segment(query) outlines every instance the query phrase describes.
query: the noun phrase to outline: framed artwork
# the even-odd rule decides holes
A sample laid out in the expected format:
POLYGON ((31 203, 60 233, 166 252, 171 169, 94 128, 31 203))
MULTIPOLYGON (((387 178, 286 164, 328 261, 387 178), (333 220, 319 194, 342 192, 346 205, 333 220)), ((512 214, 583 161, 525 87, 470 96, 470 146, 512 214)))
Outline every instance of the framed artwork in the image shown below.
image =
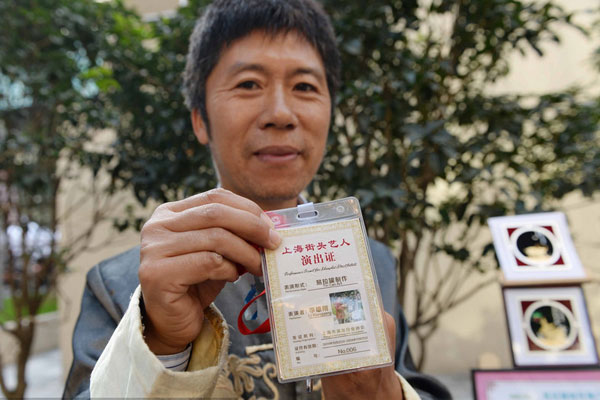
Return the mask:
POLYGON ((496 400, 517 399, 538 400, 561 399, 577 399, 600 400, 600 369, 571 369, 567 370, 472 370, 473 396, 475 400, 496 400))
POLYGON ((504 288, 503 293, 514 365, 518 367, 589 366, 598 364, 598 357, 581 287, 577 286, 562 286, 560 287, 511 288, 504 288))
POLYGON ((496 253, 507 284, 524 284, 534 282, 582 281, 586 279, 585 271, 578 257, 570 235, 565 215, 559 212, 551 212, 502 217, 495 217, 488 219, 488 224, 491 230, 496 253))

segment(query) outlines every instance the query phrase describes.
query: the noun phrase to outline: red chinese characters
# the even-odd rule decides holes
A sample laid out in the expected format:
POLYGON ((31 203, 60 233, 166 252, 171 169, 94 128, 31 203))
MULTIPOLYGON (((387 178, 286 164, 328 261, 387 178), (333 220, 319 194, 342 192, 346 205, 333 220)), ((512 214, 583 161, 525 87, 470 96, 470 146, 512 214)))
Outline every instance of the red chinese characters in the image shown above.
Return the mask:
POLYGON ((311 252, 329 249, 335 249, 341 247, 348 246, 352 245, 344 238, 343 238, 340 244, 338 240, 331 240, 326 243, 320 241, 316 243, 296 244, 291 247, 285 246, 281 254, 283 255, 307 252, 311 252))
POLYGON ((284 246, 283 251, 280 253, 283 255, 300 254, 300 261, 302 266, 317 265, 329 262, 333 262, 337 261, 335 252, 326 250, 334 250, 346 246, 352 246, 344 237, 341 241, 333 239, 323 243, 323 241, 299 244, 295 244, 288 246, 284 246))

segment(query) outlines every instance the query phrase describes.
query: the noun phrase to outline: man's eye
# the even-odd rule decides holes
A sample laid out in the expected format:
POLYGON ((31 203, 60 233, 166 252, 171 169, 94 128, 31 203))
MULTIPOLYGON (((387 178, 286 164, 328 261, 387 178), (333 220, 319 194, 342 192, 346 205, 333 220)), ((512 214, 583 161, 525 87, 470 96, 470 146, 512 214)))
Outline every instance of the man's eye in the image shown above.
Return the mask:
POLYGON ((252 81, 246 81, 242 82, 237 85, 237 88, 248 89, 254 89, 258 88, 258 86, 256 82, 252 81))
POLYGON ((308 83, 300 83, 295 86, 296 91, 297 90, 306 92, 315 91, 316 91, 316 87, 308 83))

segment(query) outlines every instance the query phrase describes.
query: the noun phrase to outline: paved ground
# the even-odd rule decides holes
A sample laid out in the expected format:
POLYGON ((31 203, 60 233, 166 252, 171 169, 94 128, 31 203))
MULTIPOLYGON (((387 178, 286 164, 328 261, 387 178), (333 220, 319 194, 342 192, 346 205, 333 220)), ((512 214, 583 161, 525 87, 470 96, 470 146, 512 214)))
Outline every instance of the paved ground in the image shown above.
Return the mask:
POLYGON ((472 388, 470 374, 461 374, 437 376, 450 390, 455 400, 472 400, 473 398, 472 388))
MULTIPOLYGON (((62 394, 63 385, 62 378, 62 367, 60 350, 56 349, 48 352, 36 355, 31 358, 26 370, 26 378, 29 384, 26 393, 26 398, 59 398, 62 394)), ((16 369, 14 365, 8 365, 4 371, 4 376, 9 387, 13 386, 16 380, 16 369)))
MULTIPOLYGON (((62 394, 63 386, 61 366, 61 355, 59 349, 36 355, 30 360, 26 373, 29 384, 26 394, 27 399, 35 398, 54 399, 59 398, 62 394)), ((456 400, 472 400, 470 377, 466 374, 451 375, 438 376, 450 389, 453 395, 456 400)), ((8 385, 12 386, 15 380, 15 376, 16 372, 14 366, 7 366, 4 372, 8 385)))

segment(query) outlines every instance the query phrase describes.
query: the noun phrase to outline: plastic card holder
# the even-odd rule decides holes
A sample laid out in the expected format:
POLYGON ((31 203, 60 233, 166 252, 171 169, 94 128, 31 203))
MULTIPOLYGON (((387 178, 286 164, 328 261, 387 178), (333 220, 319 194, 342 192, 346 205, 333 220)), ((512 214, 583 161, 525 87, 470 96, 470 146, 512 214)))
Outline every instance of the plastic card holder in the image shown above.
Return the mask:
POLYGON ((264 274, 270 315, 271 329, 276 357, 278 378, 280 382, 314 379, 318 377, 386 366, 394 363, 388 344, 389 340, 384 325, 382 302, 358 200, 352 197, 334 201, 316 204, 308 203, 292 208, 268 212, 282 238, 282 244, 275 250, 266 250, 262 256, 264 274))

